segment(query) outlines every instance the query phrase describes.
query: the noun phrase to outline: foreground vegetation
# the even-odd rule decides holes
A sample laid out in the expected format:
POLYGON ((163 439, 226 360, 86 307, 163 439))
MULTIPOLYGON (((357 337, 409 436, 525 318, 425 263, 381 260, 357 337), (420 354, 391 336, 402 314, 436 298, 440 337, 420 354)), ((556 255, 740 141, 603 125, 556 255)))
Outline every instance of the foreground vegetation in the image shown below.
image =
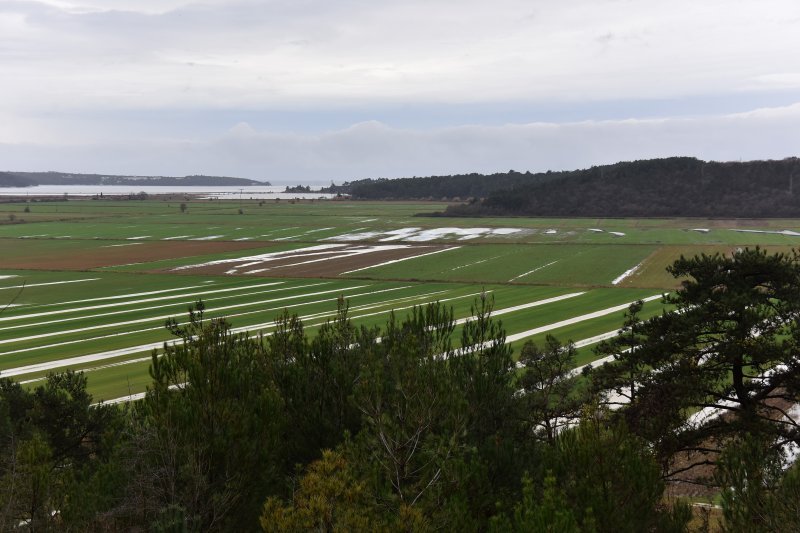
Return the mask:
POLYGON ((457 338, 452 310, 438 303, 415 307, 404 319, 391 314, 383 327, 353 325, 346 301, 340 300, 337 315, 310 338, 296 315, 283 314, 270 337, 253 338, 233 331, 224 319, 209 319, 200 301, 183 325, 171 320, 167 329, 182 341, 150 359, 151 384, 143 400, 124 407, 91 404, 82 374, 56 374, 30 392, 9 380, 0 380, 0 529, 102 531, 138 528, 157 531, 306 530, 676 531, 686 531, 693 516, 688 504, 666 497, 665 482, 701 464, 715 467, 710 475, 693 481, 721 487, 722 525, 732 531, 767 531, 797 529, 800 471, 786 464, 786 444, 798 444, 797 422, 792 410, 798 399, 797 359, 800 270, 797 257, 746 249, 731 256, 708 256, 676 262, 671 273, 688 279, 672 300, 679 310, 641 321, 634 303, 619 339, 601 346, 598 355, 611 354, 610 363, 583 375, 574 373, 576 350, 552 337, 523 346, 516 365, 502 326, 492 318, 490 296, 476 298, 472 315, 457 338), (689 423, 699 407, 723 408, 726 413, 689 423), (607 409, 614 391, 630 399, 616 411, 607 409), (696 465, 674 462, 685 453, 705 453, 696 465))

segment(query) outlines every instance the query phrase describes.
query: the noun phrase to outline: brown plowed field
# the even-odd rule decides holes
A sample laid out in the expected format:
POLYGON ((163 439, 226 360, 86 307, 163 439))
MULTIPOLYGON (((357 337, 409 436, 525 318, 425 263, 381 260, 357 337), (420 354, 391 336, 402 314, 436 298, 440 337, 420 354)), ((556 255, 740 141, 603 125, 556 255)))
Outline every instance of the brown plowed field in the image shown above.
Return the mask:
MULTIPOLYGON (((236 268, 235 274, 241 274, 270 277, 333 277, 352 270, 368 267, 392 260, 407 258, 447 248, 446 246, 426 245, 400 249, 384 250, 350 256, 344 255, 349 250, 363 247, 359 246, 330 250, 330 254, 306 256, 301 252, 288 256, 276 258, 257 264, 253 261, 228 262, 220 264, 200 266, 179 271, 188 274, 224 274, 236 268), (262 271, 251 273, 254 269, 262 271), (245 263, 251 266, 242 267, 245 263)), ((409 264, 409 277, 413 277, 413 270, 409 264)))
POLYGON ((133 243, 86 240, 15 239, 0 239, 0 268, 14 269, 61 270, 84 270, 101 267, 212 254, 233 251, 268 247, 262 242, 222 241, 218 242, 198 241, 141 241, 133 243), (110 246, 113 244, 124 244, 124 246, 110 246))

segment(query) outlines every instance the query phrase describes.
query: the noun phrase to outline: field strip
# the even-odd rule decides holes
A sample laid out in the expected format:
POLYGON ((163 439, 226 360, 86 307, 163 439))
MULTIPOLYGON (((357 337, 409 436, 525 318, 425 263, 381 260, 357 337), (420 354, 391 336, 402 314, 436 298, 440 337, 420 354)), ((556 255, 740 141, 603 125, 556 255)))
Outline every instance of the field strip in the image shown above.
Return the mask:
MULTIPOLYGON (((506 343, 510 343, 563 327, 600 317, 627 309, 634 302, 630 302, 601 310, 535 328, 506 336, 506 343)), ((474 352, 476 350, 490 346, 493 341, 488 341, 480 345, 475 345, 467 347, 462 347, 455 351, 455 355, 462 355, 474 352)), ((647 302, 662 298, 662 294, 645 297, 634 301, 640 301, 647 302)))
POLYGON ((575 348, 581 348, 586 346, 604 341, 615 337, 619 335, 619 329, 611 331, 581 340, 573 343, 575 348))
MULTIPOLYGON (((346 250, 334 257, 327 257, 300 262, 280 265, 247 271, 243 274, 253 274, 275 269, 292 267, 321 262, 339 259, 345 259, 351 257, 370 253, 386 251, 388 249, 404 249, 405 245, 401 247, 382 247, 379 249, 370 249, 372 248, 346 250)), ((260 262, 254 262, 246 265, 238 266, 226 272, 226 274, 234 273, 239 269, 258 264, 263 264, 260 262)), ((308 257, 305 254, 298 257, 308 257)), ((307 254, 310 255, 323 255, 321 254, 307 254)), ((325 255, 328 255, 332 252, 329 252, 325 255)))
MULTIPOLYGON (((418 300, 434 294, 449 292, 449 290, 439 291, 384 301, 379 304, 368 304, 351 308, 351 310, 366 310, 378 307, 383 307, 387 304, 403 300, 418 300)), ((236 328, 231 328, 231 333, 248 333, 254 329, 259 329, 259 332, 248 336, 252 338, 259 334, 262 334, 260 330, 269 327, 274 327, 275 320, 267 323, 244 326, 236 328)), ((121 361, 81 370, 83 372, 90 372, 103 369, 147 361, 151 357, 146 357, 121 361)), ((336 315, 336 310, 329 311, 300 316, 299 320, 305 320, 318 319, 325 316, 332 317, 336 315)), ((96 360, 101 360, 127 354, 119 354, 120 350, 113 350, 106 352, 102 352, 93 356, 102 356, 96 360), (105 356, 107 353, 113 355, 105 356)), ((136 353, 159 347, 170 340, 159 343, 142 345, 138 347, 132 347, 138 351, 130 353, 136 353)), ((37 371, 36 369, 14 374, 10 372, 36 366, 38 365, 30 365, 27 367, 20 367, 16 369, 10 369, 2 372, 2 376, 9 375, 16 375, 26 373, 32 373, 37 371)), ((481 293, 472 293, 438 300, 441 301, 449 301, 477 296, 481 293)), ((387 310, 382 310, 376 312, 351 316, 350 319, 355 319, 384 314, 387 310)), ((314 302, 306 302, 289 306, 290 307, 333 301, 333 299, 327 299, 314 302)), ((311 328, 322 326, 326 322, 318 322, 313 324, 309 324, 304 327, 311 328)), ((347 296, 350 298, 374 294, 381 291, 358 294, 347 296)), ((45 379, 44 377, 19 382, 22 383, 31 383, 45 379)), ((415 305, 404 306, 406 307, 395 308, 392 310, 403 310, 412 308, 415 305)), ((411 286, 403 287, 385 290, 396 290, 409 287, 411 286)), ((87 356, 80 356, 69 360, 79 359, 87 356)), ((157 329, 162 329, 162 326, 157 328, 148 328, 148 330, 157 329)), ((268 336, 273 334, 271 331, 263 335, 268 336)), ((66 360, 54 361, 55 364, 66 360)), ((71 341, 68 343, 79 342, 84 342, 82 341, 71 341)), ((272 310, 277 310, 281 308, 273 308, 272 310)), ((237 315, 227 315, 230 316, 239 316, 237 315)), ((179 343, 176 339, 175 344, 179 343)), ((116 334, 121 335, 126 333, 116 334)))
MULTIPOLYGON (((90 315, 82 315, 60 319, 36 322, 36 326, 48 325, 59 323, 78 321, 94 318, 104 317, 166 308, 178 305, 192 304, 196 302, 195 298, 188 301, 178 302, 174 302, 167 304, 115 311, 90 315)), ((237 295, 238 296, 252 296, 260 294, 279 292, 297 289, 321 286, 329 284, 329 282, 316 282, 311 284, 282 287, 269 290, 258 291, 237 295)), ((7 326, 0 329, 2 331, 31 327, 31 324, 20 324, 12 326, 7 326)), ((204 302, 210 302, 230 298, 230 296, 206 298, 204 302)), ((223 309, 226 307, 220 307, 216 309, 223 309)), ((80 312, 79 308, 76 312, 80 312)))
POLYGON ((558 260, 556 260, 551 262, 533 269, 510 279, 509 282, 511 282, 528 275, 534 273, 538 271, 554 264, 558 262, 558 260))
MULTIPOLYGON (((438 294, 448 293, 452 289, 447 289, 403 297, 388 300, 384 300, 378 303, 365 304, 358 306, 349 307, 347 312, 364 311, 379 308, 385 308, 387 305, 412 301, 419 300, 438 294)), ((336 315, 337 310, 328 310, 320 312, 306 315, 298 318, 305 320, 318 319, 324 317, 332 317, 336 315)), ((375 314, 387 313, 386 308, 378 312, 354 316, 348 315, 348 318, 353 319, 371 316, 375 314)), ((358 296, 363 296, 377 293, 383 291, 374 291, 376 292, 365 293, 348 296, 348 299, 358 296)), ((233 328, 239 332, 253 327, 253 325, 233 328)), ((392 308, 387 311, 406 309, 414 306, 405 306, 407 307, 392 308)), ((309 328, 321 325, 321 323, 303 326, 309 328)), ((270 327, 269 325, 257 324, 258 327, 270 327)), ((438 301, 446 301, 456 298, 449 298, 438 301)), ((397 289, 404 289, 412 286, 405 286, 397 289)), ((385 289, 388 290, 398 290, 396 289, 385 289)))
MULTIPOLYGON (((310 315, 306 315, 300 318, 304 320, 309 319, 318 319, 326 316, 331 317, 335 316, 336 311, 327 311, 310 315)), ((386 309, 382 309, 378 311, 356 315, 348 316, 352 320, 359 319, 388 313, 386 309)), ((385 307, 385 301, 378 304, 371 304, 363 306, 351 308, 350 311, 363 311, 376 308, 385 307)), ((481 293, 472 293, 469 294, 440 299, 439 302, 451 301, 471 297, 477 296, 481 293)), ((437 291, 416 297, 406 297, 401 299, 412 301, 420 299, 425 296, 450 292, 448 289, 441 291, 437 291)), ((420 304, 415 304, 389 309, 390 312, 405 310, 412 308, 420 304)), ((324 324, 324 321, 312 324, 306 325, 306 328, 318 327, 324 324)), ((247 327, 234 328, 236 332, 246 331, 247 327)), ((269 325, 260 324, 261 327, 269 327, 269 325)))
POLYGON ((343 275, 370 269, 375 268, 408 260, 415 259, 440 253, 461 248, 460 246, 453 247, 447 248, 409 257, 391 260, 381 263, 365 267, 344 272, 340 273, 340 275, 343 275))
POLYGON ((232 258, 221 259, 190 265, 185 265, 173 268, 172 270, 184 270, 194 268, 206 267, 220 264, 231 263, 235 263, 247 261, 265 261, 277 257, 294 254, 301 252, 305 254, 305 252, 314 252, 336 248, 346 247, 346 244, 324 244, 301 248, 272 252, 262 254, 232 258))
MULTIPOLYGON (((108 324, 102 324, 67 330, 63 330, 52 332, 9 339, 0 340, 0 344, 5 344, 69 334, 120 326, 152 320, 165 319, 172 317, 174 313, 170 314, 108 324)), ((299 298, 306 296, 314 296, 342 291, 342 288, 331 289, 331 290, 308 293, 252 302, 233 304, 226 306, 216 307, 215 310, 221 310, 238 308, 299 298)), ((137 311, 168 307, 174 304, 169 304, 161 306, 154 306, 137 310, 137 311)), ((105 316, 112 314, 127 313, 133 312, 131 310, 105 314, 105 316)), ((353 289, 366 287, 369 285, 363 285, 350 288, 353 289)), ((88 317, 80 317, 87 318, 104 315, 95 315, 88 317)))
MULTIPOLYGON (((241 269, 263 264, 270 261, 282 259, 286 258, 283 256, 276 256, 264 259, 252 261, 239 265, 237 265, 232 269, 227 272, 228 273, 241 269)), ((321 251, 310 253, 298 254, 297 257, 302 258, 321 256, 332 256, 343 252, 340 250, 329 250, 325 251, 321 251)), ((332 258, 330 257, 326 257, 319 259, 316 261, 326 261, 332 258)), ((204 264, 199 266, 205 266, 204 264)))
POLYGON ((0 373, 1 377, 10 377, 71 366, 94 362, 95 361, 133 354, 160 348, 166 343, 167 341, 160 341, 147 344, 124 348, 93 354, 24 366, 5 370, 0 373))
MULTIPOLYGON (((580 322, 597 318, 610 314, 628 309, 633 302, 630 302, 598 311, 582 315, 522 332, 508 336, 506 342, 512 342, 555 329, 574 324, 580 322)), ((641 298, 640 301, 647 302, 662 298, 662 294, 658 294, 649 297, 641 298)))
POLYGON ((162 238, 161 240, 166 240, 164 241, 170 240, 185 239, 193 236, 191 235, 180 235, 178 236, 174 236, 162 238))
MULTIPOLYGON (((96 361, 128 355, 159 348, 170 341, 161 341, 96 353, 23 366, 0 371, 0 376, 5 377, 27 374, 89 363, 96 361)), ((269 327, 274 325, 274 319, 268 323, 244 326, 237 328, 232 328, 231 332, 237 333, 249 331, 255 329, 269 327)), ((409 287, 400 287, 365 293, 360 296, 370 295, 391 290, 396 290, 409 287)), ((307 305, 314 302, 305 302, 295 305, 307 305)), ((368 285, 352 287, 351 289, 367 287, 368 285)), ((176 344, 180 341, 174 340, 172 344, 176 344)), ((331 311, 331 316, 335 315, 335 311, 331 311)))
MULTIPOLYGON (((279 285, 286 283, 278 280, 275 282, 210 290, 187 294, 172 295, 161 297, 103 304, 50 311, 33 313, 8 317, 0 317, 0 322, 15 320, 20 320, 37 317, 99 309, 159 301, 169 300, 190 297, 196 298, 199 295, 216 294, 279 285)), ((119 311, 122 312, 131 312, 137 310, 119 311)), ((90 317, 105 316, 103 315, 93 315, 90 317)), ((0 328, 0 331, 7 329, 12 328, 0 328)))
POLYGON ((502 257, 502 255, 497 255, 499 256, 495 256, 488 258, 482 259, 474 262, 462 265, 450 269, 447 271, 454 271, 472 266, 479 264, 481 264, 488 261, 502 257))
POLYGON ((4 287, 0 287, 0 290, 16 289, 23 288, 28 288, 42 286, 46 286, 66 284, 86 282, 91 281, 96 281, 102 278, 88 278, 86 279, 50 282, 31 284, 27 284, 15 286, 4 287))
MULTIPOLYGON (((543 305, 556 302, 586 294, 584 290, 583 292, 569 293, 567 294, 540 300, 492 311, 491 315, 492 317, 543 305)), ((476 316, 471 316, 469 317, 460 319, 455 321, 454 325, 459 325, 463 324, 467 321, 476 319, 476 316)))
MULTIPOLYGON (((165 329, 163 325, 159 326, 102 335, 68 341, 64 341, 46 345, 41 345, 4 352, 0 352, 0 357, 15 354, 55 348, 69 345, 111 338, 165 329)), ((225 319, 263 313, 296 307, 332 302, 338 299, 338 297, 318 300, 258 310, 224 315, 225 319)), ((384 307, 390 303, 423 298, 437 293, 449 292, 445 290, 394 299, 385 300, 378 304, 370 304, 350 308, 354 310, 365 310, 377 307, 384 307)), ((151 317, 113 324, 106 325, 106 327, 112 327, 137 323, 142 323, 160 319, 168 318, 173 315, 165 315, 160 317, 151 317)), ((412 286, 404 286, 368 292, 351 294, 347 298, 354 298, 409 288, 412 286)), ((267 323, 250 325, 237 328, 237 332, 244 331, 254 328, 262 328, 269 327, 274 324, 274 320, 267 323)), ((327 311, 325 312, 301 316, 302 319, 318 318, 322 316, 334 316, 336 311, 327 311)), ((70 331, 54 332, 54 334, 66 334, 70 331)), ((253 305, 263 303, 264 301, 253 302, 253 305)), ((92 328, 96 329, 101 326, 92 328)))
MULTIPOLYGON (((379 250, 366 248, 368 249, 358 249, 324 252, 313 254, 306 254, 298 255, 298 259, 316 255, 326 255, 339 254, 332 257, 326 257, 293 263, 274 266, 270 267, 251 270, 244 272, 244 274, 253 274, 275 269, 291 267, 346 258, 386 250, 386 247, 379 250)), ((265 263, 261 261, 255 261, 240 266, 236 266, 224 273, 228 274, 234 274, 240 269, 265 263)))
MULTIPOLYGON (((478 292, 479 293, 474 293, 446 298, 437 301, 443 302, 456 300, 471 297, 475 297, 480 295, 482 293, 478 292)), ((381 314, 386 313, 385 309, 380 311, 358 315, 351 317, 353 319, 364 318, 381 314)), ((410 309, 414 307, 414 305, 409 305, 411 306, 406 306, 392 309, 392 311, 398 311, 410 309)), ((308 327, 316 327, 322 324, 310 324, 308 327)), ((382 338, 378 338, 377 341, 380 342, 382 338)))
POLYGON ((35 304, 34 307, 49 307, 96 301, 101 301, 117 299, 131 298, 141 296, 145 296, 170 292, 174 292, 184 290, 188 290, 207 287, 207 285, 194 285, 183 287, 173 288, 151 291, 135 293, 131 293, 112 296, 99 297, 87 299, 67 301, 47 304, 35 304))

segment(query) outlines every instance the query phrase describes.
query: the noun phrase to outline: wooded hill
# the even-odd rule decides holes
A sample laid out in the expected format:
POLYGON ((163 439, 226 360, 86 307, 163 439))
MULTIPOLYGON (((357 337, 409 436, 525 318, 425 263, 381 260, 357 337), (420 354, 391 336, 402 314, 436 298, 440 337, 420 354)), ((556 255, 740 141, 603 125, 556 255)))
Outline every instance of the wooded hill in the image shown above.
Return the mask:
POLYGON ((800 160, 793 158, 776 161, 722 162, 707 162, 693 158, 672 158, 624 162, 572 172, 557 181, 535 182, 492 193, 483 200, 448 208, 444 214, 451 216, 477 216, 492 215, 636 217, 671 216, 714 217, 800 217, 800 160))
POLYGON ((58 172, 8 172, 0 172, 0 187, 22 187, 40 185, 113 185, 136 186, 235 186, 270 185, 269 182, 263 182, 242 178, 219 176, 191 175, 181 177, 159 176, 132 176, 93 174, 78 174, 58 172))
POLYGON ((506 173, 499 173, 488 175, 475 173, 440 176, 389 179, 383 178, 357 180, 324 188, 323 192, 347 194, 359 199, 428 199, 435 200, 466 199, 474 197, 483 198, 494 192, 530 183, 540 183, 560 178, 571 173, 565 172, 553 172, 534 174, 511 170, 506 173))
POLYGON ((418 199, 467 201, 464 205, 448 207, 443 216, 571 216, 632 217, 673 216, 718 217, 800 217, 800 178, 800 158, 788 158, 780 161, 706 162, 689 156, 619 163, 570 171, 536 173, 512 171, 488 175, 474 173, 457 175, 392 179, 360 180, 329 187, 326 192, 349 194, 356 199, 418 199))

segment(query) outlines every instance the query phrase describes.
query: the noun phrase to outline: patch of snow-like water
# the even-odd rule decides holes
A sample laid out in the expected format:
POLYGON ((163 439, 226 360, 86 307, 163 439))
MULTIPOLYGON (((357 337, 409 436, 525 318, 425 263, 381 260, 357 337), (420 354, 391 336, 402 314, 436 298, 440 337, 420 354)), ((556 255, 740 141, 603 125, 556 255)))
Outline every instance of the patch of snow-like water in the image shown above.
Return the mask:
POLYGON ((640 263, 627 270, 611 282, 612 285, 617 285, 625 279, 634 273, 641 267, 642 263, 640 263))
POLYGON ((773 234, 789 236, 800 236, 800 232, 789 230, 772 231, 770 230, 760 230, 738 229, 733 229, 733 231, 739 232, 750 233, 769 234, 773 234))
POLYGON ((551 235, 556 234, 558 233, 557 229, 549 229, 543 232, 543 233, 547 235, 551 235))
POLYGON ((327 238, 321 240, 350 241, 356 241, 378 239, 382 242, 402 241, 417 242, 425 242, 452 237, 461 240, 471 240, 479 237, 500 236, 505 236, 521 232, 521 228, 487 228, 483 227, 471 228, 447 227, 425 229, 417 227, 409 227, 386 231, 377 231, 357 232, 358 230, 342 235, 327 238))
POLYGON ((381 263, 349 271, 343 272, 340 275, 348 274, 387 265, 409 260, 440 253, 460 248, 459 246, 453 247, 437 250, 430 252, 409 257, 391 260, 381 263))
POLYGON ((2 279, 6 279, 18 277, 18 275, 0 275, 0 280, 2 279))
POLYGON ((595 228, 589 228, 588 231, 591 232, 600 233, 605 231, 603 229, 595 228))
POLYGON ((408 241, 415 242, 425 242, 443 238, 450 235, 458 237, 473 236, 479 236, 487 234, 491 230, 488 228, 464 228, 446 227, 444 228, 436 228, 424 230, 414 235, 407 238, 408 241))
MULTIPOLYGON (((786 470, 793 465, 800 457, 800 446, 794 442, 788 442, 783 446, 784 458, 783 466, 786 470)), ((783 418, 783 420, 791 423, 796 423, 800 418, 800 404, 796 403, 789 408, 786 414, 783 418)))
POLYGON ((189 240, 197 241, 201 241, 218 239, 224 237, 224 235, 210 235, 212 236, 207 236, 194 238, 189 240))
POLYGON ((146 239, 152 237, 149 235, 145 235, 143 236, 139 236, 129 237, 125 240, 141 240, 146 239))
POLYGON ((621 237, 626 235, 625 233, 616 231, 609 231, 608 233, 617 237, 621 237))
POLYGON ((172 240, 185 239, 193 236, 191 235, 180 235, 178 236, 173 236, 160 239, 163 240, 172 240))
POLYGON ((493 228, 490 233, 494 235, 508 235, 520 232, 523 231, 519 228, 493 228))
POLYGON ((408 228, 402 228, 397 230, 393 230, 385 232, 388 237, 381 238, 379 242, 387 242, 406 239, 418 232, 421 228, 412 227, 408 228))
POLYGON ((693 228, 689 231, 693 231, 703 233, 709 233, 710 231, 710 229, 706 228, 693 228))
POLYGON ((370 240, 385 234, 384 232, 372 231, 370 232, 352 233, 335 236, 322 239, 323 240, 350 241, 355 241, 370 240))
POLYGON ((100 248, 117 247, 121 247, 139 245, 144 243, 138 242, 133 242, 135 243, 116 244, 103 246, 100 248))

